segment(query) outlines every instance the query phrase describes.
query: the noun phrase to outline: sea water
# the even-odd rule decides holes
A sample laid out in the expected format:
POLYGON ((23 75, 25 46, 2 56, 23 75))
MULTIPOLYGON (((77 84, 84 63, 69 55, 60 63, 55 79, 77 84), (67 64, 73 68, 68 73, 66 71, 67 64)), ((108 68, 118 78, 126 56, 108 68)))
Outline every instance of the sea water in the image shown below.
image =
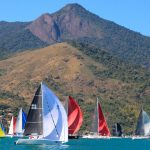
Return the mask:
POLYGON ((18 139, 14 138, 0 138, 0 150, 150 150, 150 139, 138 139, 134 140, 126 138, 120 139, 79 139, 71 140, 67 143, 62 145, 58 145, 54 146, 50 145, 15 145, 14 142, 18 139))

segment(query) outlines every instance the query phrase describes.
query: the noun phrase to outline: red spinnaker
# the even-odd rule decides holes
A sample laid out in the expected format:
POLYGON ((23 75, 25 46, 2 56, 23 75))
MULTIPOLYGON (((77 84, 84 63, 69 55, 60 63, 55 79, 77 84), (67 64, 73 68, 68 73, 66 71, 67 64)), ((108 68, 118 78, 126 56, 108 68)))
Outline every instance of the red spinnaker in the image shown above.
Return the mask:
POLYGON ((75 100, 70 96, 69 95, 68 110, 68 130, 69 134, 73 134, 77 133, 81 126, 83 121, 83 117, 82 112, 79 106, 75 100))
POLYGON ((111 135, 106 121, 103 114, 100 104, 98 102, 98 110, 99 118, 98 131, 101 136, 110 136, 111 135))
POLYGON ((16 127, 16 121, 17 121, 16 117, 13 117, 13 135, 15 133, 16 127))

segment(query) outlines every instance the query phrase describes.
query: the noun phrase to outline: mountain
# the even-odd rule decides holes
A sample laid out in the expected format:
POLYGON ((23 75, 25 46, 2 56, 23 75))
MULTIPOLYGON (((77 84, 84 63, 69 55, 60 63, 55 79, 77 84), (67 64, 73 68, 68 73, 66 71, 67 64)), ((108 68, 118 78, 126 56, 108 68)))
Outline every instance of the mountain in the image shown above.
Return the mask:
POLYGON ((43 47, 48 45, 65 41, 72 41, 78 44, 87 44, 94 49, 100 49, 108 52, 112 55, 121 59, 129 62, 136 65, 141 65, 145 67, 150 67, 150 37, 143 36, 141 34, 128 29, 113 22, 104 19, 90 12, 78 4, 69 4, 64 7, 58 11, 52 14, 47 13, 42 15, 34 21, 25 23, 19 22, 7 23, 9 22, 0 22, 0 35, 1 39, 0 44, 0 56, 2 57, 9 55, 18 51, 23 51, 29 49, 34 49, 43 47))
POLYGON ((124 131, 127 135, 133 132, 136 126, 136 122, 142 101, 144 109, 148 112, 150 112, 148 105, 149 103, 149 72, 143 68, 136 68, 123 62, 118 60, 106 52, 98 56, 100 57, 85 55, 83 47, 76 45, 74 47, 66 43, 59 43, 40 49, 19 53, 8 59, 0 61, 0 107, 5 112, 10 109, 16 112, 19 107, 21 106, 28 109, 34 95, 34 93, 42 80, 46 82, 49 86, 60 98, 64 102, 67 98, 70 95, 77 99, 83 111, 84 117, 84 123, 81 130, 85 132, 90 130, 92 118, 92 114, 94 111, 97 96, 99 97, 104 113, 107 118, 110 128, 114 123, 119 122, 123 125, 124 131), (114 68, 118 65, 118 70, 114 68))
POLYGON ((78 42, 87 43, 91 45, 95 48, 99 48, 109 52, 109 53, 122 59, 130 62, 134 64, 146 66, 150 66, 150 38, 128 29, 116 24, 116 23, 103 19, 91 13, 78 4, 70 4, 55 13, 51 14, 45 14, 38 18, 29 25, 27 27, 33 34, 43 41, 50 44, 54 43, 68 40, 72 40, 78 42))
POLYGON ((99 38, 102 36, 102 32, 100 28, 98 30, 96 22, 94 24, 93 19, 95 19, 96 21, 95 15, 91 14, 78 4, 71 4, 66 6, 59 11, 53 14, 44 14, 38 18, 34 21, 27 27, 31 32, 42 40, 50 44, 68 39, 76 39, 86 37, 92 38, 95 37, 99 38), (89 17, 93 17, 91 19, 87 18, 89 17))

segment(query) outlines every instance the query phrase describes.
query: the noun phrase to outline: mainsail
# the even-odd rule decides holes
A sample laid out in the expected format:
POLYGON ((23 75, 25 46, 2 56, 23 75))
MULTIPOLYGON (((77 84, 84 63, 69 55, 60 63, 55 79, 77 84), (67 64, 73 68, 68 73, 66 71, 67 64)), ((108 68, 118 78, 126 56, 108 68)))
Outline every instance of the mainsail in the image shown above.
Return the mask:
POLYGON ((27 119, 27 123, 26 123, 24 135, 42 135, 38 137, 41 139, 43 139, 53 141, 60 141, 67 142, 68 140, 68 132, 67 115, 65 110, 63 106, 57 97, 45 84, 41 83, 41 84, 36 92, 29 111, 27 119))
POLYGON ((150 134, 150 119, 147 113, 142 109, 141 108, 141 112, 140 112, 138 120, 136 129, 135 134, 141 136, 149 136, 150 134))
POLYGON ((18 115, 16 125, 15 133, 18 134, 23 134, 26 121, 26 115, 22 109, 23 108, 21 108, 18 115))
POLYGON ((83 117, 82 112, 79 105, 78 104, 71 96, 69 96, 68 107, 68 130, 69 134, 73 134, 77 133, 81 126, 83 121, 83 117))
POLYGON ((97 101, 97 105, 95 110, 95 114, 93 120, 94 118, 92 126, 92 131, 90 131, 98 134, 98 135, 105 136, 110 136, 110 132, 106 121, 103 114, 100 103, 98 102, 98 98, 97 101))
POLYGON ((35 93, 33 100, 31 104, 27 118, 27 121, 26 122, 24 134, 25 136, 28 135, 34 134, 39 135, 43 135, 43 121, 42 123, 43 119, 42 110, 43 109, 42 106, 42 96, 41 85, 40 85, 35 93))
POLYGON ((16 124, 16 119, 13 115, 11 121, 8 134, 10 135, 14 135, 15 134, 16 124))
POLYGON ((98 115, 99 117, 98 110, 98 99, 97 102, 96 107, 95 107, 93 116, 92 121, 92 126, 91 131, 92 133, 96 133, 99 134, 98 131, 98 127, 99 119, 98 115))
POLYGON ((118 123, 116 123, 113 127, 113 128, 112 132, 113 136, 122 136, 122 128, 120 124, 118 123))

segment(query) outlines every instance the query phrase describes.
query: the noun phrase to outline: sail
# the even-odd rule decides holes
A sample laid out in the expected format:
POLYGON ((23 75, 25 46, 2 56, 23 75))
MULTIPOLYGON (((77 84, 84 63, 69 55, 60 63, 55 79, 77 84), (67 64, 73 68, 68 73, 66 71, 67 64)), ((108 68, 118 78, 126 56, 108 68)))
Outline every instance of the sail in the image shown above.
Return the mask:
POLYGON ((120 124, 118 123, 116 123, 113 127, 113 128, 112 132, 113 136, 122 136, 122 128, 120 124))
POLYGON ((66 112, 68 116, 68 101, 67 99, 64 105, 64 107, 66 111, 66 112))
POLYGON ((18 115, 16 125, 16 129, 15 133, 18 134, 19 134, 23 133, 22 128, 22 108, 21 108, 18 115))
POLYGON ((27 118, 26 113, 22 110, 22 128, 24 131, 26 122, 27 118))
POLYGON ((13 135, 14 135, 16 127, 16 119, 13 115, 11 121, 8 134, 13 135))
POLYGON ((3 127, 0 123, 0 137, 4 137, 5 135, 4 130, 3 132, 3 127))
POLYGON ((135 134, 138 135, 142 136, 146 136, 150 135, 150 119, 147 113, 142 109, 141 108, 141 112, 140 112, 138 120, 136 129, 135 134))
POLYGON ((42 92, 43 110, 43 135, 45 139, 48 139, 52 141, 60 141, 67 142, 68 140, 68 128, 67 115, 65 110, 63 106, 56 95, 44 84, 42 84, 42 92))
POLYGON ((94 111, 94 113, 92 119, 92 125, 91 132, 93 133, 97 133, 98 135, 98 100, 94 111))
POLYGON ((108 127, 107 124, 106 120, 105 120, 101 107, 99 102, 98 104, 98 115, 99 113, 98 120, 99 118, 98 125, 98 131, 101 136, 110 136, 110 132, 108 127))
POLYGON ((35 93, 33 100, 31 104, 27 118, 27 119, 25 127, 24 135, 29 135, 33 134, 42 135, 43 133, 43 129, 42 114, 42 98, 41 85, 40 85, 35 93))
POLYGON ((77 102, 70 96, 69 95, 68 110, 68 124, 69 134, 73 134, 77 133, 81 126, 83 121, 83 117, 82 112, 77 102))

